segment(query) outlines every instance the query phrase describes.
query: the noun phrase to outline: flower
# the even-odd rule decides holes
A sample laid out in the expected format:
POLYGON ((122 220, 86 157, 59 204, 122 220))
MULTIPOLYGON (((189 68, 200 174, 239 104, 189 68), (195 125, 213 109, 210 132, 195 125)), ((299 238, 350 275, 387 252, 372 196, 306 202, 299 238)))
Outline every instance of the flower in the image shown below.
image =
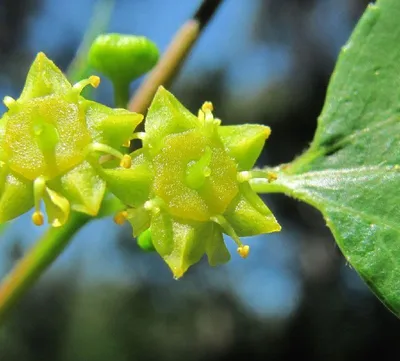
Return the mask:
POLYGON ((122 144, 127 142, 132 132, 144 117, 123 109, 112 109, 98 103, 87 100, 79 94, 88 85, 98 87, 100 80, 98 76, 92 76, 72 86, 57 66, 40 52, 30 68, 22 94, 16 101, 8 96, 3 99, 8 110, 0 120, 0 224, 24 213, 34 206, 35 210, 31 219, 37 225, 43 224, 44 216, 40 210, 40 202, 44 200, 49 221, 53 227, 64 225, 71 209, 94 216, 98 213, 106 188, 105 182, 98 174, 100 154, 109 154, 120 159, 122 166, 130 168, 130 156, 122 154, 119 150, 122 144))
POLYGON ((220 126, 220 120, 214 118, 212 104, 208 102, 204 103, 197 117, 191 113, 168 91, 160 87, 149 109, 146 119, 144 133, 137 133, 133 136, 142 140, 144 146, 131 154, 132 164, 130 169, 102 169, 102 176, 107 182, 109 189, 127 205, 127 210, 119 214, 116 218, 120 224, 122 218, 126 217, 133 227, 134 236, 138 236, 150 229, 152 241, 155 249, 167 263, 176 278, 181 277, 190 266, 198 262, 205 253, 211 266, 227 262, 230 256, 223 239, 223 233, 229 235, 238 245, 237 251, 244 259, 249 254, 249 247, 242 244, 239 237, 279 231, 281 227, 269 209, 251 188, 248 182, 252 175, 250 170, 254 165, 270 132, 270 128, 262 125, 220 126))

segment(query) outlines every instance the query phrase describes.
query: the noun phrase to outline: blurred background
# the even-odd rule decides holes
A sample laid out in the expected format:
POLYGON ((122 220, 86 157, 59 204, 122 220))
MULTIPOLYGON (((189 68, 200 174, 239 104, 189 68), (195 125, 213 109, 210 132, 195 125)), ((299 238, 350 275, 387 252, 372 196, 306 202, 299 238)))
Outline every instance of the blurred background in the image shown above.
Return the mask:
MULTIPOLYGON (((205 260, 192 268, 182 280, 176 282, 160 257, 153 253, 143 253, 132 239, 129 226, 118 227, 109 219, 93 222, 81 230, 67 249, 13 310, 0 330, 0 361, 31 361, 230 360, 237 356, 247 360, 362 360, 397 360, 400 356, 400 323, 373 295, 342 257, 320 214, 308 206, 279 195, 264 198, 284 228, 281 233, 246 239, 253 251, 245 262, 236 255, 234 243, 228 237, 226 241, 232 253, 232 262, 217 268, 210 268, 205 260)), ((291 160, 308 146, 315 130, 317 117, 322 109, 327 85, 340 48, 346 41, 368 2, 364 0, 225 0, 170 89, 194 113, 206 99, 214 103, 216 115, 226 123, 263 123, 272 127, 272 134, 258 164, 276 165, 291 160)), ((64 70, 71 61, 84 35, 96 5, 95 0, 0 0, 0 95, 18 97, 28 69, 37 52, 43 51, 64 70)), ((179 27, 198 7, 200 0, 116 0, 107 31, 147 35, 163 50, 179 27)), ((16 220, 0 236, 0 277, 4 276, 44 231, 31 225, 29 214, 16 220)), ((96 100, 112 106, 112 90, 109 82, 104 79, 95 93, 96 100)), ((110 12, 111 6, 105 2, 105 11, 110 12)))

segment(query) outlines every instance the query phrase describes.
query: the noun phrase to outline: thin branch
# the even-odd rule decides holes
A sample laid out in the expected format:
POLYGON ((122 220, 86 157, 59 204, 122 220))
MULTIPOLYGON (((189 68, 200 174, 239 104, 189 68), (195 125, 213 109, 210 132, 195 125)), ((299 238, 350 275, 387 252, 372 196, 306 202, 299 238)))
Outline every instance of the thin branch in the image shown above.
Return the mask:
POLYGON ((204 0, 191 19, 190 19, 179 29, 163 56, 155 67, 141 85, 131 100, 128 106, 129 110, 144 114, 147 110, 159 86, 163 85, 167 86, 176 75, 182 66, 196 41, 199 37, 203 30, 210 20, 223 0, 204 0))
POLYGON ((92 218, 82 213, 72 213, 69 220, 63 227, 57 228, 50 228, 44 235, 32 248, 17 264, 6 278, 2 282, 0 286, 0 322, 8 310, 19 298, 37 279, 43 272, 57 257, 65 248, 69 243, 75 233, 92 218))

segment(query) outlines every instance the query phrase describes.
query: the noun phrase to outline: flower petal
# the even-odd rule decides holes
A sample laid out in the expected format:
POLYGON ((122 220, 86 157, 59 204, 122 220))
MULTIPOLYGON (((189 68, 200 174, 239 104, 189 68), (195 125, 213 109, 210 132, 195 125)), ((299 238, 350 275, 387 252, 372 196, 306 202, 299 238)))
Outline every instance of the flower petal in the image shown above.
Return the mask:
POLYGON ((142 233, 146 231, 150 226, 151 217, 148 211, 143 208, 145 207, 139 207, 137 208, 131 208, 127 210, 128 216, 127 218, 131 225, 132 225, 133 233, 134 236, 137 237, 142 233))
POLYGON ((218 132, 223 143, 229 155, 237 161, 239 170, 248 170, 253 167, 263 148, 265 141, 270 136, 270 128, 266 126, 257 124, 243 124, 245 125, 225 126, 221 126, 218 128, 218 132))
POLYGON ((236 198, 232 202, 224 214, 224 216, 239 236, 249 236, 280 231, 281 227, 270 210, 261 199, 250 187, 249 183, 243 183, 240 187, 240 191, 236 198))
POLYGON ((143 119, 143 115, 136 113, 134 113, 124 109, 113 109, 98 103, 90 101, 87 101, 85 110, 87 123, 93 140, 100 143, 109 145, 114 148, 119 148, 124 143, 129 140, 134 130, 143 119))
POLYGON ((152 216, 151 229, 153 244, 156 250, 166 262, 172 271, 175 278, 180 278, 187 270, 190 266, 198 262, 204 254, 206 249, 207 240, 204 236, 210 223, 194 222, 185 222, 170 217, 167 213, 161 212, 152 216))
POLYGON ((33 194, 33 187, 32 182, 19 177, 11 173, 5 173, 4 167, 0 167, 0 223, 7 221, 19 216, 32 208, 34 203, 33 194))
POLYGON ((127 169, 121 167, 108 169, 104 168, 99 170, 98 171, 101 176, 107 183, 107 188, 124 203, 128 206, 135 207, 143 203, 147 200, 149 195, 152 176, 149 166, 141 150, 139 150, 132 153, 132 163, 131 168, 127 169))
POLYGON ((170 93, 164 87, 160 86, 152 102, 146 117, 145 129, 152 147, 155 148, 162 146, 163 140, 167 135, 175 133, 180 133, 196 127, 200 125, 200 120, 188 110, 170 93))
POLYGON ((106 188, 106 182, 100 177, 92 166, 86 161, 85 161, 61 177, 62 193, 67 197, 71 204, 71 209, 94 216, 98 214, 106 188))
POLYGON ((230 260, 230 254, 225 244, 220 226, 212 222, 208 227, 204 228, 204 232, 203 237, 207 240, 206 247, 206 252, 208 259, 208 261, 211 266, 215 266, 220 264, 224 264, 230 260))
POLYGON ((73 87, 70 84, 67 79, 61 71, 52 61, 48 59, 44 53, 40 52, 35 59, 28 73, 25 85, 21 95, 18 101, 24 101, 33 98, 54 94, 64 94, 73 87))

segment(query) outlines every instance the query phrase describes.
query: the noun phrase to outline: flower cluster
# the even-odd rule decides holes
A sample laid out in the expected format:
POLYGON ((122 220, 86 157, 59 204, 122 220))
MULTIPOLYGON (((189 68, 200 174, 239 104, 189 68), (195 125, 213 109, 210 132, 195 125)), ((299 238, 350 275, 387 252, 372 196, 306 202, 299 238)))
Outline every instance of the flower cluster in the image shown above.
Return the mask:
POLYGON ((53 227, 63 226, 72 210, 97 216, 107 188, 126 205, 126 209, 114 217, 117 224, 127 220, 132 224, 134 235, 149 242, 167 263, 177 279, 206 253, 211 266, 227 262, 230 256, 223 239, 223 234, 229 235, 237 244, 237 252, 245 259, 250 248, 242 243, 239 237, 279 231, 280 227, 270 210, 251 188, 248 182, 254 174, 251 170, 255 163, 271 130, 263 125, 220 126, 221 121, 213 117, 213 105, 206 101, 195 117, 172 94, 160 86, 149 109, 145 124, 145 132, 133 132, 144 116, 121 109, 112 109, 84 98, 80 93, 87 84, 97 88, 101 79, 94 75, 71 86, 64 74, 41 52, 32 65, 21 95, 17 100, 5 96, 4 102, 8 109, 0 120, 0 224, 16 217, 34 207, 32 219, 37 226, 45 222, 40 206, 44 200, 49 221, 53 227), (129 147, 131 139, 141 139, 142 147, 129 155, 122 151, 122 146, 129 147))
POLYGON ((98 175, 99 157, 103 154, 109 154, 120 159, 121 167, 130 168, 130 156, 122 154, 119 148, 128 142, 130 135, 142 120, 144 116, 121 109, 112 109, 84 98, 79 94, 87 84, 97 88, 101 80, 96 76, 92 76, 72 86, 59 69, 43 53, 39 53, 31 67, 21 96, 16 100, 6 96, 4 102, 8 110, 0 120, 0 223, 10 220, 35 207, 32 219, 35 224, 40 225, 44 223, 44 216, 40 209, 41 200, 45 202, 49 222, 55 227, 63 225, 67 219, 71 209, 94 216, 98 213, 106 188, 106 182, 98 175))
POLYGON ((138 236, 150 229, 153 245, 169 266, 176 278, 181 277, 188 268, 206 254, 211 265, 228 262, 230 256, 223 239, 223 233, 229 235, 238 245, 238 252, 243 258, 248 255, 249 247, 242 244, 239 237, 279 231, 280 227, 270 210, 251 188, 248 182, 251 177, 249 170, 253 167, 270 132, 268 127, 261 125, 220 126, 220 119, 214 118, 212 104, 208 102, 204 103, 197 116, 193 115, 168 91, 160 87, 146 116, 145 133, 137 133, 132 137, 141 139, 144 146, 131 154, 132 164, 130 169, 116 168, 102 170, 102 176, 107 182, 109 189, 129 207, 116 217, 117 223, 126 217, 132 225, 134 234, 138 236))

